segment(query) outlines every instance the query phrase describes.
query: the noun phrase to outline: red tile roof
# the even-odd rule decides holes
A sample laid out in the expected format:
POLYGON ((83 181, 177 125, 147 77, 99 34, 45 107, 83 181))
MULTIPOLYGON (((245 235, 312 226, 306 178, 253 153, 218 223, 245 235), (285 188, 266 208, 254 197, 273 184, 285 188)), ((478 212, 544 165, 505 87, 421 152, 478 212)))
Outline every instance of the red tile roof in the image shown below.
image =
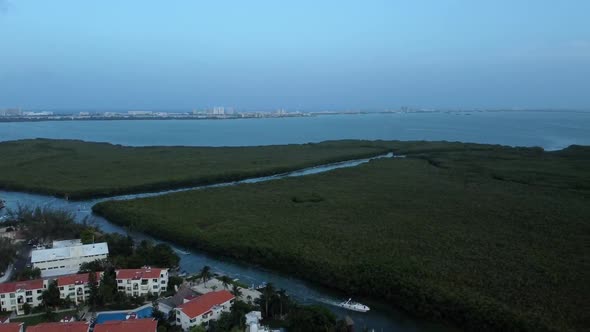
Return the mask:
POLYGON ((38 280, 23 281, 8 283, 0 284, 0 293, 10 293, 14 292, 18 289, 30 290, 41 289, 42 289, 44 284, 42 279, 36 279, 38 280))
POLYGON ((89 326, 87 322, 69 322, 65 323, 57 322, 52 323, 43 323, 33 326, 28 326, 26 330, 28 332, 88 332, 89 326))
POLYGON ((195 298, 190 301, 183 304, 177 307, 177 308, 181 310, 191 319, 206 313, 212 309, 215 305, 219 305, 224 303, 235 298, 233 294, 226 290, 220 290, 222 291, 210 292, 195 298))
POLYGON ((24 324, 22 323, 4 323, 0 324, 0 332, 20 332, 21 330, 21 326, 24 324))
MULTIPOLYGON (((88 282, 89 277, 89 273, 84 273, 86 274, 78 274, 68 275, 60 277, 57 278, 58 286, 61 286, 77 284, 87 284, 88 282)), ((101 272, 96 272, 96 281, 100 280, 100 276, 101 272)))
POLYGON ((94 329, 94 332, 156 332, 157 328, 157 321, 150 318, 144 319, 137 319, 121 321, 108 321, 101 324, 97 324, 94 329))
POLYGON ((159 278, 161 273, 163 269, 157 268, 143 268, 141 269, 126 269, 116 270, 116 279, 152 279, 159 278))

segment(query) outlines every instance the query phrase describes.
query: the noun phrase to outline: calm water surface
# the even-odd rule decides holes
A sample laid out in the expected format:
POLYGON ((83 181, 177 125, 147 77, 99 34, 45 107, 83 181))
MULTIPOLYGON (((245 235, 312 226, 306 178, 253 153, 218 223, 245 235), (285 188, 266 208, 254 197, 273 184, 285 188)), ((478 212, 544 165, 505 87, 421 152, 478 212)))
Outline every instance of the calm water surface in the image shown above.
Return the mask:
POLYGON ((0 141, 37 137, 79 139, 137 146, 148 145, 229 146, 260 145, 303 143, 346 138, 359 139, 438 140, 490 143, 517 146, 539 146, 551 150, 564 148, 572 144, 590 145, 590 112, 474 112, 470 113, 418 113, 320 116, 296 118, 221 120, 159 120, 38 122, 0 123, 0 141))

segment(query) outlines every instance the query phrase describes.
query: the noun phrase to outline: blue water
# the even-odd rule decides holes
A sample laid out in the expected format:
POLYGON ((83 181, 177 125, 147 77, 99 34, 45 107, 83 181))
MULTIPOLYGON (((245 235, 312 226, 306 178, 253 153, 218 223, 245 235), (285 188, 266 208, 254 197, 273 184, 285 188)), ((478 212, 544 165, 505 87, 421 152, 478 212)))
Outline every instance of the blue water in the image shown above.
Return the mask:
POLYGON ((560 149, 572 144, 590 145, 590 112, 537 112, 507 111, 503 112, 479 112, 382 114, 321 116, 294 118, 247 119, 225 120, 159 120, 34 122, 0 123, 0 141, 37 137, 79 139, 137 146, 148 145, 229 146, 282 144, 314 142, 336 139, 387 139, 410 140, 442 140, 500 144, 516 146, 539 146, 551 150, 560 149))
POLYGON ((137 311, 132 311, 120 313, 99 313, 96 317, 95 323, 100 324, 109 321, 116 321, 125 320, 127 315, 132 312, 136 313, 138 318, 147 318, 152 317, 152 307, 147 307, 137 311))

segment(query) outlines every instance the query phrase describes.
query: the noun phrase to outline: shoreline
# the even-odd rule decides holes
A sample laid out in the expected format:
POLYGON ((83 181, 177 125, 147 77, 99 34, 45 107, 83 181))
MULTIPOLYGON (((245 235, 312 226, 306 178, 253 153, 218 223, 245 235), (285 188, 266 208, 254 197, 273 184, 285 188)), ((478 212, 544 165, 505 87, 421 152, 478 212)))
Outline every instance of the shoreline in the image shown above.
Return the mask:
POLYGON ((574 113, 590 113, 590 110, 574 109, 565 109, 561 110, 553 109, 540 109, 506 110, 501 109, 493 110, 462 110, 419 110, 401 111, 397 110, 387 111, 338 111, 332 112, 328 111, 289 113, 279 115, 267 112, 260 113, 252 112, 243 112, 243 116, 227 115, 223 116, 201 115, 190 115, 188 114, 180 116, 176 115, 164 116, 132 116, 128 115, 114 116, 81 116, 67 113, 48 116, 0 116, 0 123, 35 122, 70 121, 115 121, 156 120, 184 120, 188 121, 193 120, 246 120, 269 119, 306 118, 312 117, 333 116, 367 115, 380 114, 458 114, 469 115, 469 113, 509 113, 513 112, 544 113, 553 113, 557 112, 574 113), (257 114, 264 114, 258 117, 257 114))

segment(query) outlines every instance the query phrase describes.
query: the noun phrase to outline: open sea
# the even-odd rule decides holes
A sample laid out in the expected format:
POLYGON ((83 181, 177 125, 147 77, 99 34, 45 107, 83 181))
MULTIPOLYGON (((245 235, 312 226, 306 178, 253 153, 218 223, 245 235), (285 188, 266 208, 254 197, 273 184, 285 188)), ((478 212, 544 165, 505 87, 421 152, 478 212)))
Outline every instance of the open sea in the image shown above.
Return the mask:
POLYGON ((428 140, 441 140, 499 144, 515 146, 539 146, 549 150, 561 149, 572 144, 590 145, 590 112, 550 111, 506 111, 502 112, 458 112, 339 115, 326 115, 306 117, 221 120, 140 120, 86 121, 11 122, 0 123, 0 141, 39 137, 77 139, 135 146, 156 145, 218 146, 242 146, 305 143, 339 139, 428 140))

